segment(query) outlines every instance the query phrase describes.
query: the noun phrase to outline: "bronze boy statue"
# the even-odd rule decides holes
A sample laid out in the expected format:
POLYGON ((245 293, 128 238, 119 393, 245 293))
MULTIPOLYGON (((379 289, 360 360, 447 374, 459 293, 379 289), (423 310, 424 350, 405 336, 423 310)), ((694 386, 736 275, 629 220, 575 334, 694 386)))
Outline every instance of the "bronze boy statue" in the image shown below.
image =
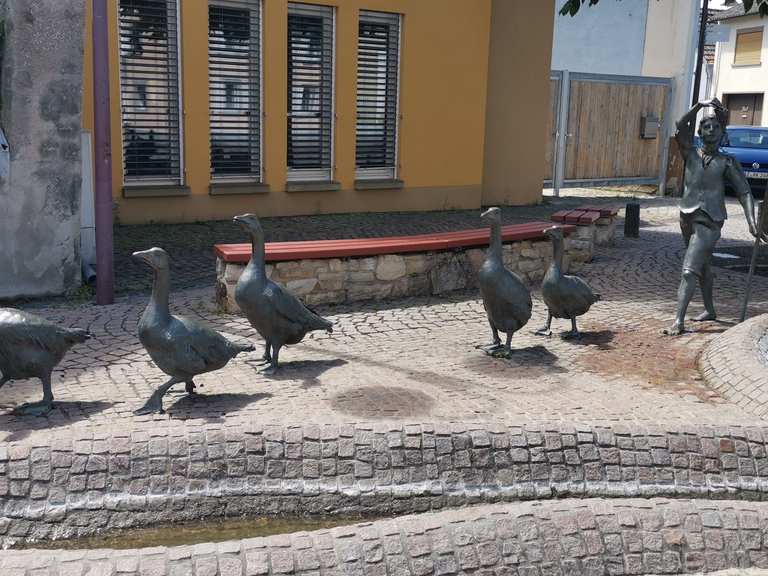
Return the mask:
POLYGON ((721 153, 718 148, 727 123, 727 109, 716 99, 698 103, 681 118, 677 125, 676 139, 685 162, 683 193, 680 203, 680 223, 683 236, 687 248, 683 263, 682 278, 678 292, 677 313, 674 323, 664 332, 673 336, 684 333, 685 314, 698 282, 701 287, 706 312, 698 316, 694 321, 704 321, 717 319, 713 301, 713 273, 711 267, 712 254, 727 215, 725 203, 725 187, 726 181, 736 193, 743 208, 751 235, 757 235, 754 213, 754 204, 750 187, 739 163, 734 157, 721 153), (700 123, 698 132, 703 144, 701 149, 694 147, 694 125, 697 114, 703 107, 713 107, 714 114, 705 116, 700 123))

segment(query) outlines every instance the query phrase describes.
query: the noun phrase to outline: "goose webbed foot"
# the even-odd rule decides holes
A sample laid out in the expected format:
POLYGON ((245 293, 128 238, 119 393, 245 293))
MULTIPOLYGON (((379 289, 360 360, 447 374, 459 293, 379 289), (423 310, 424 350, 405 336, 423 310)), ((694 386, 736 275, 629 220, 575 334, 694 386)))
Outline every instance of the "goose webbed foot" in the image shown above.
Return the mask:
POLYGON ((513 352, 510 346, 505 346, 503 345, 498 347, 496 350, 489 353, 492 357, 497 358, 508 359, 512 357, 513 352))
POLYGON ((198 393, 196 389, 197 388, 196 384, 192 381, 191 380, 185 383, 185 389, 188 395, 198 395, 198 393))
POLYGON ((507 333, 505 345, 501 346, 495 351, 490 353, 490 355, 496 358, 503 358, 508 359, 512 356, 511 341, 513 334, 512 332, 507 333))
POLYGON ((264 353, 260 359, 255 363, 258 365, 262 365, 267 364, 272 362, 272 352, 271 354, 272 345, 271 341, 267 340, 265 345, 265 349, 264 353))
POLYGON ((713 321, 717 319, 717 313, 713 312, 706 311, 692 319, 694 322, 698 322, 713 321))
POLYGON ((24 404, 16 408, 14 412, 22 415, 31 416, 43 416, 50 412, 53 408, 53 400, 40 400, 42 401, 24 404))
POLYGON ((279 367, 275 364, 271 362, 269 366, 268 366, 260 372, 261 374, 269 376, 275 375, 278 371, 279 367))
POLYGON ((577 328, 576 319, 571 317, 571 323, 572 327, 570 331, 565 333, 563 336, 564 339, 581 339, 581 334, 577 328))
POLYGON ((133 414, 138 416, 152 414, 164 414, 165 412, 162 405, 162 401, 159 399, 155 399, 153 395, 141 408, 134 411, 133 414))
MULTIPOLYGON (((137 416, 155 413, 160 414, 164 413, 162 402, 162 398, 173 385, 182 381, 175 378, 173 378, 159 387, 150 397, 142 407, 132 412, 137 416)), ((187 384, 187 391, 189 391, 189 381, 187 384)))
POLYGON ((476 345, 475 348, 483 351, 490 354, 503 348, 503 346, 500 339, 496 338, 490 343, 484 345, 480 344, 476 345))
POLYGON ((551 326, 552 321, 553 317, 551 312, 548 311, 548 316, 547 321, 545 326, 539 329, 534 332, 535 335, 545 336, 548 337, 552 335, 551 326))

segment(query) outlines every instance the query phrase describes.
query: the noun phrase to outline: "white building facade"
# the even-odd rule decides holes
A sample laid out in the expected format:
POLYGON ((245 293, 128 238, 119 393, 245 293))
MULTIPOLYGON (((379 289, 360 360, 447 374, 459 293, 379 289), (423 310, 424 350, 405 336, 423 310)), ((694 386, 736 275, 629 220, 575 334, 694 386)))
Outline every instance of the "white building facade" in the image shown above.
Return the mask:
POLYGON ((713 92, 730 110, 729 124, 768 126, 768 116, 765 112, 765 96, 768 91, 768 40, 766 32, 768 20, 759 16, 754 8, 752 12, 745 14, 743 5, 737 4, 728 10, 716 15, 712 19, 729 28, 728 40, 717 44, 715 60, 715 71, 713 92))

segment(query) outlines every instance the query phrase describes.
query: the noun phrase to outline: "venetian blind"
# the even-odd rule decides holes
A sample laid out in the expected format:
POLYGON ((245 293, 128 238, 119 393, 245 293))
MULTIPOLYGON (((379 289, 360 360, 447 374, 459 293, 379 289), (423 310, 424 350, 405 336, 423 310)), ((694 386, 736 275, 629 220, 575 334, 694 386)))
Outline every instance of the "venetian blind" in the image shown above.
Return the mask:
POLYGON ((120 75, 124 176, 125 181, 181 181, 180 100, 178 68, 177 0, 119 0, 120 75))
POLYGON ((761 62, 761 54, 763 39, 763 30, 750 30, 752 31, 737 32, 734 65, 759 65, 761 62))
POLYGON ((327 180, 331 178, 333 127, 333 8, 324 6, 295 3, 289 3, 288 22, 288 133, 287 154, 288 176, 290 180, 327 180))
POLYGON ((259 180, 261 171, 260 72, 260 11, 259 0, 242 0, 236 4, 217 5, 212 3, 209 7, 209 31, 208 46, 211 173, 214 178, 243 178, 259 180))
POLYGON ((398 91, 400 15, 361 10, 359 23, 357 87, 356 165, 358 178, 395 178, 398 118, 398 91))

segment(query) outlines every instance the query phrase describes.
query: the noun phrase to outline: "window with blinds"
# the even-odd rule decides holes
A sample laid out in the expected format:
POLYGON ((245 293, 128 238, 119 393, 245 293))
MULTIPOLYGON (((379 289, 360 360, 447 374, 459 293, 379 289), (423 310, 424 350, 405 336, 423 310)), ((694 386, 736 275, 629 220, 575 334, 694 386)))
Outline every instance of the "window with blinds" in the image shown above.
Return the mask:
POLYGON ((288 179, 293 181, 332 180, 333 127, 334 10, 330 7, 289 2, 288 8, 288 84, 287 155, 288 179))
POLYGON ((208 47, 211 174, 214 179, 236 179, 259 180, 261 175, 260 55, 260 0, 240 0, 235 2, 209 4, 209 43, 208 47))
POLYGON ((358 50, 356 150, 356 179, 392 179, 396 178, 397 151, 399 71, 400 15, 366 11, 360 11, 358 50))
POLYGON ((734 64, 738 66, 757 65, 761 65, 761 53, 763 41, 763 28, 755 30, 751 30, 737 31, 734 64))
POLYGON ((146 183, 155 181, 164 183, 181 181, 180 89, 179 84, 177 10, 177 0, 119 0, 120 78, 120 96, 122 119, 124 178, 125 182, 146 183))

